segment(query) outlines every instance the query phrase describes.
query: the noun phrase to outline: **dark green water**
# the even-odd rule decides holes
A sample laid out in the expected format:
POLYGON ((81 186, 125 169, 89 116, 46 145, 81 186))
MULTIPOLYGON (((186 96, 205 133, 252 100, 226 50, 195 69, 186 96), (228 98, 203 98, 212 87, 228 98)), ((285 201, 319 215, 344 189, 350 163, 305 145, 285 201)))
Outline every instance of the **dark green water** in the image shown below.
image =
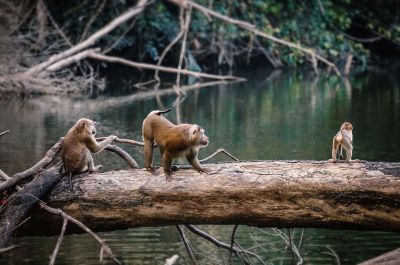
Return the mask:
MULTIPOLYGON (((243 160, 274 159, 300 159, 323 160, 329 159, 332 138, 344 120, 352 122, 354 129, 354 159, 385 161, 400 161, 400 78, 395 71, 380 71, 355 76, 346 81, 333 77, 316 77, 293 73, 270 74, 266 71, 260 70, 248 74, 249 81, 244 83, 204 88, 189 92, 187 96, 179 105, 181 122, 197 123, 205 128, 211 144, 200 152, 200 157, 205 157, 221 147, 243 160)), ((127 100, 123 97, 113 98, 103 96, 96 99, 68 99, 56 97, 47 97, 12 100, 0 100, 0 132, 8 129, 13 131, 0 139, 0 168, 10 175, 32 165, 82 116, 98 121, 98 136, 114 134, 120 137, 141 140, 141 124, 144 117, 152 110, 173 106, 175 110, 166 117, 177 122, 177 107, 174 96, 163 96, 159 102, 154 97, 141 100, 127 100)), ((314 229, 292 229, 293 237, 305 264, 338 264, 329 248, 335 252, 342 264, 354 264, 400 246, 400 234, 368 231, 345 231, 314 229)), ((176 264, 186 264, 187 257, 175 227, 132 229, 101 234, 126 264, 163 264, 166 259, 176 253, 181 256, 176 264)), ((285 241, 271 229, 260 229, 240 226, 236 237, 241 245, 257 253, 269 264, 292 264, 292 255, 285 247, 285 241)), ((15 240, 19 248, 0 257, 0 264, 46 264, 58 237, 22 237, 15 240)), ((57 264, 98 264, 99 245, 86 235, 67 236, 62 244, 57 264)), ((202 264, 224 264, 218 250, 204 240, 189 235, 202 264)), ((116 155, 105 153, 94 156, 95 162, 103 164, 105 170, 127 167, 116 155)), ((232 226, 204 226, 205 230, 228 243, 232 226)), ((130 146, 122 146, 143 166, 142 149, 130 146)), ((229 254, 223 250, 222 255, 226 265, 229 254)))

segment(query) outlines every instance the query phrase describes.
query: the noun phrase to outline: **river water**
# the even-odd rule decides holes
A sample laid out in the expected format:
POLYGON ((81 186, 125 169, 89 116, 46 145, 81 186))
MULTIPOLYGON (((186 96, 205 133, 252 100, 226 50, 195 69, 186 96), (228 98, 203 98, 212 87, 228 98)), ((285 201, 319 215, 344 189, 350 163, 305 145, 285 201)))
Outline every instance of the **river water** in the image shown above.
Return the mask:
MULTIPOLYGON (((354 127, 354 149, 353 158, 375 161, 400 161, 400 79, 395 70, 377 70, 353 76, 347 81, 334 76, 317 76, 295 72, 272 72, 261 69, 244 74, 248 78, 248 82, 211 86, 187 92, 187 96, 178 102, 173 95, 136 99, 129 96, 99 96, 92 98, 69 98, 52 96, 0 100, 0 131, 11 130, 9 134, 0 138, 0 169, 11 175, 33 165, 82 116, 98 121, 98 136, 114 134, 122 138, 141 140, 141 124, 143 119, 151 110, 172 107, 173 111, 166 116, 174 122, 196 123, 205 128, 210 140, 209 146, 201 150, 200 159, 223 147, 242 160, 283 159, 325 160, 330 158, 331 140, 344 120, 351 121, 354 127)), ((350 264, 354 264, 396 248, 400 247, 400 234, 386 232, 307 229, 278 230, 239 226, 236 236, 237 241, 244 247, 257 253, 269 264, 292 264, 293 256, 285 244, 289 232, 304 264, 350 264)), ((177 253, 180 257, 176 264, 189 264, 185 250, 175 227, 152 227, 100 233, 125 264, 164 264, 165 259, 177 253)), ((46 264, 57 240, 56 237, 18 237, 13 242, 18 248, 0 257, 0 264, 46 264)), ((86 235, 68 235, 62 243, 56 264, 98 264, 99 246, 86 235)), ((201 264, 228 264, 229 252, 219 250, 200 238, 187 232, 201 264)), ((125 168, 126 164, 113 154, 105 152, 94 156, 95 162, 104 165, 103 170, 125 168)), ((229 242, 232 226, 208 226, 201 227, 223 241, 229 242)), ((142 148, 120 145, 126 150, 143 166, 142 148)), ((216 161, 229 160, 221 156, 216 161)), ((240 264, 239 259, 233 258, 235 263, 240 264)), ((299 258, 294 254, 295 264, 299 258)), ((107 258, 105 264, 112 264, 107 258)))

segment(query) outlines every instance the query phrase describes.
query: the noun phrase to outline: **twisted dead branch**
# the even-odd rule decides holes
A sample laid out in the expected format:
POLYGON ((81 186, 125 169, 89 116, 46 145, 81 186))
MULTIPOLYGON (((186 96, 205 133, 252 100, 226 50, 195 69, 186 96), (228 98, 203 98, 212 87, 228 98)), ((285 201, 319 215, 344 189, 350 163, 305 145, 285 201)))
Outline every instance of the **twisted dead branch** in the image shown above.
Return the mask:
POLYGON ((55 158, 58 153, 61 149, 64 140, 63 136, 61 139, 48 150, 43 158, 37 163, 32 167, 22 172, 18 173, 17 173, 10 178, 5 181, 0 183, 0 192, 2 192, 11 187, 15 185, 20 181, 37 173, 54 161, 55 158))

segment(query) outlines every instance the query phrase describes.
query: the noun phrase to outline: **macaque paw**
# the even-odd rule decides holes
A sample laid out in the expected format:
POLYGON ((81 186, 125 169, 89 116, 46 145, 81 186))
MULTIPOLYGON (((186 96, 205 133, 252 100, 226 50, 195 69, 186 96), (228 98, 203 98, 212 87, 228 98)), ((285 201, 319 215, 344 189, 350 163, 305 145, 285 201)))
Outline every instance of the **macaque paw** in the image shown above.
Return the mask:
POLYGON ((167 182, 171 182, 173 179, 172 173, 166 173, 165 176, 166 176, 166 180, 167 182))
POLYGON ((91 172, 96 172, 100 171, 103 167, 102 165, 99 165, 95 167, 91 172))
POLYGON ((151 168, 147 168, 145 169, 154 175, 157 175, 157 171, 155 167, 149 167, 151 168))
POLYGON ((205 168, 201 168, 199 171, 199 173, 204 173, 209 174, 212 172, 210 170, 205 168))

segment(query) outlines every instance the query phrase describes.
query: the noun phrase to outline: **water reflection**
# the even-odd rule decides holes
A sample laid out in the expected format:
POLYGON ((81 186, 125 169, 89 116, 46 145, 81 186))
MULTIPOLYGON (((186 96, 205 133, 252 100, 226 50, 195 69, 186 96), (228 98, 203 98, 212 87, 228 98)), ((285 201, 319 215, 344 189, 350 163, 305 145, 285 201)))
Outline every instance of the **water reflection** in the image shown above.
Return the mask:
MULTIPOLYGON (((329 159, 331 139, 343 120, 352 121, 354 128, 354 158, 359 159, 387 161, 400 161, 400 99, 399 76, 386 72, 370 73, 353 77, 349 80, 342 80, 334 76, 318 77, 286 72, 265 73, 262 69, 248 74, 248 82, 213 86, 187 92, 188 96, 177 101, 174 95, 165 95, 158 98, 150 97, 144 93, 140 100, 131 96, 108 97, 104 95, 94 99, 47 97, 0 101, 0 132, 8 129, 12 132, 0 138, 0 168, 9 174, 15 173, 32 165, 81 117, 87 117, 99 122, 98 136, 114 134, 120 137, 141 140, 141 122, 150 110, 167 107, 175 108, 167 117, 174 122, 185 122, 196 123, 205 128, 210 139, 210 145, 200 151, 200 158, 205 157, 222 146, 237 157, 244 160, 271 159, 329 159)), ((318 229, 305 229, 299 250, 306 264, 336 264, 335 258, 327 247, 335 251, 343 264, 353 264, 400 246, 400 235, 393 233, 322 230, 318 229)), ((133 229, 102 234, 126 264, 163 264, 165 259, 177 253, 181 256, 177 264, 185 264, 186 255, 175 227, 133 229)), ((285 243, 269 229, 262 230, 241 226, 237 234, 237 239, 243 247, 249 248, 274 264, 291 264, 291 253, 285 249, 285 243)), ((15 239, 20 248, 0 258, 1 264, 45 264, 58 238, 25 237, 15 239)), ((57 264, 98 264, 98 245, 86 235, 71 235, 63 242, 57 264)), ((222 257, 216 248, 202 239, 193 236, 188 232, 190 240, 206 264, 220 263, 223 258, 226 264, 229 254, 222 251, 222 257)), ((105 170, 128 167, 125 163, 115 155, 105 152, 94 156, 95 161, 104 165, 105 170)), ((206 230, 221 239, 229 241, 232 226, 204 226, 206 230)), ((143 153, 141 148, 123 145, 125 149, 143 166, 143 153)), ((294 241, 299 243, 301 233, 298 229, 294 236, 294 241)))

